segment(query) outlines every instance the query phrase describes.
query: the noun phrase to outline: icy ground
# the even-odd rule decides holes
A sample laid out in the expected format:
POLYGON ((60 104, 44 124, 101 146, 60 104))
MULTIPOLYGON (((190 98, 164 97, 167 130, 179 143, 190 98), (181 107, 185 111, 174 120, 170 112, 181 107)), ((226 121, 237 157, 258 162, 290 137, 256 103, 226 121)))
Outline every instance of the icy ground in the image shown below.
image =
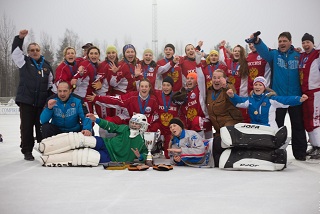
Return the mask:
MULTIPOLYGON (((167 172, 161 172, 150 169, 141 172, 122 170, 104 170, 101 166, 92 168, 76 167, 52 168, 41 166, 40 153, 33 152, 36 160, 31 162, 23 160, 23 156, 20 152, 19 115, 0 115, 0 132, 4 138, 4 143, 0 143, 0 214, 49 213, 58 214, 87 213, 122 214, 127 213, 178 214, 182 213, 247 214, 313 214, 320 213, 320 183, 320 165, 296 161, 292 155, 291 147, 288 147, 288 166, 284 171, 270 172, 228 171, 215 168, 207 169, 202 169, 186 167, 176 167, 172 170, 167 172)), ((165 159, 156 159, 157 163, 167 163, 165 159)))

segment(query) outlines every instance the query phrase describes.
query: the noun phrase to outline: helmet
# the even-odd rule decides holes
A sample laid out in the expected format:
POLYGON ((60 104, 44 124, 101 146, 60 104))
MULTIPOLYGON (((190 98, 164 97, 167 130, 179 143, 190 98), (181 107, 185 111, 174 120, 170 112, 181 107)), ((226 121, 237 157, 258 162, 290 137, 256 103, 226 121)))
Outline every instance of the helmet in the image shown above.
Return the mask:
POLYGON ((136 137, 139 133, 142 134, 148 129, 148 125, 146 116, 142 114, 136 114, 132 116, 129 123, 130 123, 131 122, 136 123, 141 125, 140 129, 138 130, 132 129, 129 124, 130 130, 130 136, 128 137, 132 138, 136 137))

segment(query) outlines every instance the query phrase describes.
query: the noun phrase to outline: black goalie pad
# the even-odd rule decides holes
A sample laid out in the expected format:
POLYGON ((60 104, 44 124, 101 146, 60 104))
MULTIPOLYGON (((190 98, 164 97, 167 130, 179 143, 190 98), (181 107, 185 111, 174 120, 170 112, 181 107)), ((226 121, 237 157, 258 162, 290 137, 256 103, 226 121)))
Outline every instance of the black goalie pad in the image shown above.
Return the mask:
POLYGON ((219 164, 219 168, 225 169, 236 170, 250 170, 273 171, 282 170, 286 167, 287 159, 287 153, 285 149, 268 150, 264 150, 252 149, 252 150, 237 148, 230 148, 232 149, 227 149, 221 154, 219 164))
POLYGON ((222 144, 221 143, 222 148, 237 147, 245 148, 252 149, 250 148, 265 149, 278 149, 286 143, 287 135, 287 128, 284 126, 277 130, 273 130, 272 128, 266 126, 262 126, 249 124, 238 124, 234 126, 227 126, 220 129, 222 144))

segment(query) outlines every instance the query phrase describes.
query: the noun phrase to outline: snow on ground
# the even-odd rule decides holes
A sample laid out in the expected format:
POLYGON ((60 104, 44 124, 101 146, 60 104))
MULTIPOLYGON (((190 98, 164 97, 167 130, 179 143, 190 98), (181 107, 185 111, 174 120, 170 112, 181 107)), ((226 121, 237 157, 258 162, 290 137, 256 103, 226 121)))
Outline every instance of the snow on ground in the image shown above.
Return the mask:
MULTIPOLYGON (((124 170, 104 170, 101 166, 92 168, 78 167, 51 168, 41 166, 40 153, 33 152, 36 160, 32 162, 23 160, 23 156, 20 152, 19 115, 0 115, 0 132, 4 138, 4 143, 0 143, 0 214, 51 213, 58 214, 71 213, 110 213, 114 214, 133 213, 192 213, 257 214, 314 214, 320 212, 320 165, 297 161, 292 157, 291 147, 288 147, 288 166, 284 171, 270 172, 228 171, 215 168, 207 169, 200 169, 188 167, 176 167, 172 170, 167 172, 161 172, 150 169, 142 172, 135 172, 124 170)), ((157 159, 156 163, 168 163, 163 159, 157 159)))

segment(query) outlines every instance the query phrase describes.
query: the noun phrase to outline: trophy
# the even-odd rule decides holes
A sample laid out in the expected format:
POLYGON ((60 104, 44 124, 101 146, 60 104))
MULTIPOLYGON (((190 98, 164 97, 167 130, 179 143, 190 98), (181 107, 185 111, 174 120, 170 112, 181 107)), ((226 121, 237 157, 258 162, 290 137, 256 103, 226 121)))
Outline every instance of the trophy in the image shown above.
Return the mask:
POLYGON ((160 130, 156 131, 158 132, 144 132, 144 138, 145 144, 148 150, 147 158, 146 161, 146 165, 150 166, 151 168, 153 165, 153 160, 152 155, 151 153, 152 149, 160 137, 160 130))

